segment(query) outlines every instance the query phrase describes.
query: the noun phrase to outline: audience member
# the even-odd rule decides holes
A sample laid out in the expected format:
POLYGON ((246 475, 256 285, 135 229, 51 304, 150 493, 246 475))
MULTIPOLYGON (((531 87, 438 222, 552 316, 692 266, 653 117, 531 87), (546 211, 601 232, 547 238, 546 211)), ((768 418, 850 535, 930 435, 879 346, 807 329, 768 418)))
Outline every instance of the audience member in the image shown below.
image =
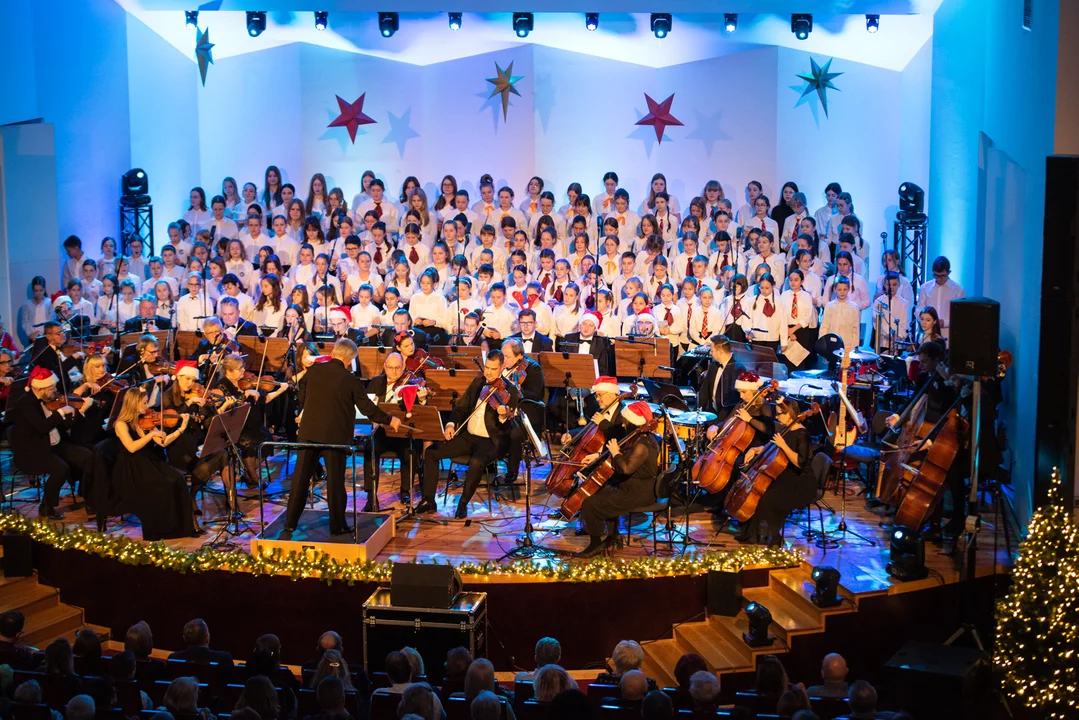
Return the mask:
POLYGON ((671 698, 667 694, 660 690, 654 690, 647 693, 641 704, 641 712, 643 720, 673 720, 675 714, 674 705, 671 698))
POLYGON ((25 622, 24 614, 16 609, 0 614, 0 658, 14 669, 23 670, 32 670, 34 665, 33 650, 20 641, 25 622))
POLYGON ((83 685, 84 693, 90 696, 93 700, 96 708, 107 709, 117 707, 117 697, 115 689, 115 684, 111 677, 95 676, 97 677, 83 677, 83 685))
POLYGON ((259 675, 248 678, 234 708, 249 708, 255 711, 261 720, 283 720, 288 716, 282 713, 278 698, 278 693, 270 679, 263 675, 259 675))
POLYGON ((69 697, 82 693, 81 679, 75 674, 72 649, 70 642, 64 637, 60 637, 49 643, 45 650, 43 664, 39 669, 50 675, 58 676, 59 680, 66 688, 64 695, 69 697))
POLYGON ((822 684, 810 686, 807 690, 809 697, 846 698, 849 688, 846 678, 848 669, 845 659, 837 653, 829 653, 823 659, 821 669, 822 684))
POLYGON ((64 713, 66 720, 93 720, 96 710, 94 701, 89 695, 79 694, 71 698, 66 705, 64 713))
POLYGON ((799 685, 794 685, 781 694, 777 702, 776 709, 776 714, 785 717, 789 717, 799 710, 811 710, 809 698, 804 689, 799 685))
MULTIPOLYGON (((261 720, 257 712, 251 708, 246 707, 242 708, 238 708, 233 710, 229 716, 229 720, 261 720)), ((224 716, 220 714, 219 718, 223 718, 224 716)), ((151 720, 155 720, 153 717, 151 720)))
POLYGON ((274 639, 262 644, 257 643, 246 663, 247 676, 249 680, 256 677, 264 677, 274 687, 281 687, 280 700, 283 705, 281 712, 284 717, 291 717, 294 713, 298 703, 292 686, 295 682, 295 678, 289 670, 279 664, 278 657, 279 643, 274 650, 274 644, 277 640, 276 636, 264 635, 260 640, 264 638, 274 639))
POLYGON ((404 653, 408 660, 411 668, 412 678, 418 681, 421 678, 425 677, 426 673, 423 659, 419 652, 414 648, 406 646, 400 649, 404 653))
POLYGON ((643 649, 640 644, 632 640, 623 640, 616 645, 611 655, 611 663, 613 667, 610 672, 601 673, 596 679, 596 683, 617 685, 623 674, 631 670, 639 670, 643 664, 645 656, 643 649))
POLYGON ((677 684, 672 699, 677 709, 688 709, 692 707, 693 702, 690 696, 690 679, 695 673, 708 670, 706 662, 700 655, 693 653, 687 653, 680 657, 674 669, 674 677, 677 684))
MULTIPOLYGON (((548 717, 563 720, 593 720, 595 713, 591 702, 585 693, 574 687, 560 693, 550 700, 548 717)), ((542 669, 536 671, 538 675, 542 669)), ((544 666, 548 667, 559 667, 557 666, 544 666)))
POLYGON ((413 678, 411 666, 407 657, 402 651, 393 651, 387 655, 384 665, 386 674, 391 683, 389 687, 376 689, 377 694, 402 694, 411 683, 413 678))
POLYGON ((577 684, 563 668, 557 665, 546 665, 536 670, 534 681, 534 697, 537 702, 544 703, 549 703, 558 695, 568 690, 577 690, 577 684))
MULTIPOLYGON (((545 665, 556 665, 560 662, 561 656, 561 647, 559 641, 550 637, 545 637, 536 642, 534 657, 535 663, 534 667, 537 669, 545 665)), ((519 672, 515 677, 515 681, 525 681, 532 680, 535 673, 534 672, 519 672)))
POLYGON ((876 706, 878 698, 875 688, 867 681, 857 680, 849 687, 848 702, 851 711, 848 717, 852 720, 875 720, 881 717, 890 717, 890 714, 886 715, 877 714, 876 706))
POLYGON ((720 691, 720 681, 714 673, 705 670, 696 672, 691 676, 689 686, 689 693, 693 703, 693 711, 698 712, 713 712, 718 706, 720 691))
POLYGON ((501 707, 502 705, 497 695, 490 691, 484 690, 477 694, 470 704, 470 714, 471 720, 500 720, 502 711, 501 707))
POLYGON ((819 716, 811 710, 799 710, 792 716, 791 720, 820 720, 819 716))
POLYGON ((340 678, 331 675, 323 678, 317 685, 316 694, 320 710, 318 714, 310 717, 310 720, 351 720, 351 716, 346 707, 347 697, 344 684, 340 678))
POLYGON ((177 678, 172 681, 165 693, 163 700, 163 709, 169 712, 174 716, 197 716, 202 720, 213 720, 213 716, 208 709, 199 707, 198 703, 199 697, 199 684, 197 679, 189 676, 177 678))
MULTIPOLYGON (((34 705, 41 704, 43 699, 43 692, 36 680, 31 679, 22 683, 14 690, 13 701, 20 704, 27 705, 34 705)), ((55 710, 50 710, 50 720, 63 720, 63 715, 59 712, 55 710)))
POLYGON ((465 676, 473 661, 471 653, 464 647, 455 647, 448 652, 445 663, 445 675, 442 687, 443 692, 450 693, 460 691, 463 687, 465 676))
POLYGON ((83 628, 76 632, 73 653, 83 659, 84 667, 84 674, 96 676, 101 674, 102 666, 102 644, 101 639, 93 629, 83 628))
MULTIPOLYGON (((175 720, 174 716, 167 711, 161 710, 155 712, 150 716, 150 720, 175 720)), ((248 717, 246 720, 258 720, 257 715, 253 718, 248 717)), ((251 712, 253 715, 253 711, 248 711, 251 712)))
POLYGON ((762 696, 771 696, 776 698, 789 688, 789 682, 787 674, 780 660, 775 655, 764 655, 759 659, 755 687, 756 694, 762 696))
POLYGON ((327 631, 320 636, 317 646, 317 655, 315 659, 304 662, 301 667, 302 672, 316 669, 320 662, 324 653, 328 650, 334 650, 343 655, 343 642, 341 637, 336 631, 327 631))
MULTIPOLYGON (((133 652, 128 649, 112 656, 109 665, 109 671, 115 682, 133 683, 136 679, 136 671, 137 661, 133 652)), ((141 706, 143 710, 153 710, 153 704, 148 694, 140 689, 141 706)))
POLYGON ((318 688, 325 678, 336 677, 342 684, 343 692, 356 691, 352 696, 353 702, 346 702, 346 711, 358 717, 365 717, 368 713, 369 701, 371 694, 371 684, 362 667, 356 670, 356 684, 354 685, 352 677, 353 671, 337 650, 329 649, 324 652, 312 679, 311 688, 318 688))
POLYGON ((445 720, 445 714, 440 701, 433 689, 428 683, 423 682, 410 684, 401 695, 401 700, 398 706, 397 712, 400 717, 413 712, 426 720, 445 720))
POLYGON ((148 624, 144 621, 140 621, 128 628, 125 637, 125 650, 129 651, 133 653, 137 661, 150 661, 160 663, 161 661, 150 657, 153 650, 153 638, 151 630, 148 624))
POLYGON ((183 629, 182 638, 186 649, 172 653, 168 657, 169 661, 173 659, 199 663, 205 663, 214 662, 218 664, 219 677, 222 684, 226 684, 232 680, 234 664, 233 656, 227 651, 210 649, 210 634, 208 626, 202 618, 196 618, 186 623, 183 629))

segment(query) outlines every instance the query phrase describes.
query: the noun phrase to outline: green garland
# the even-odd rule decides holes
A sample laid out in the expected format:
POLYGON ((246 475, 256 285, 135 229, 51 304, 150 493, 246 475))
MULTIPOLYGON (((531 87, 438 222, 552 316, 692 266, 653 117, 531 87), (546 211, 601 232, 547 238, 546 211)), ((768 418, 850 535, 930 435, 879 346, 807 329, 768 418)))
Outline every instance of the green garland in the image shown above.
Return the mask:
MULTIPOLYGON (((78 550, 131 565, 151 566, 186 573, 199 573, 211 571, 246 572, 256 575, 288 575, 294 580, 315 578, 325 582, 342 581, 348 584, 390 582, 393 561, 340 562, 323 553, 285 553, 279 549, 254 555, 246 551, 225 551, 203 548, 194 552, 170 548, 161 542, 145 543, 122 536, 107 535, 78 526, 67 527, 15 514, 0 514, 0 530, 30 535, 33 540, 60 550, 78 550)), ((784 567, 798 565, 803 557, 795 550, 748 546, 729 551, 686 554, 672 557, 606 558, 599 557, 584 561, 545 560, 541 561, 520 560, 507 563, 485 562, 461 562, 455 566, 462 575, 490 579, 510 576, 574 582, 597 582, 622 579, 701 574, 711 570, 736 571, 748 567, 784 567)))

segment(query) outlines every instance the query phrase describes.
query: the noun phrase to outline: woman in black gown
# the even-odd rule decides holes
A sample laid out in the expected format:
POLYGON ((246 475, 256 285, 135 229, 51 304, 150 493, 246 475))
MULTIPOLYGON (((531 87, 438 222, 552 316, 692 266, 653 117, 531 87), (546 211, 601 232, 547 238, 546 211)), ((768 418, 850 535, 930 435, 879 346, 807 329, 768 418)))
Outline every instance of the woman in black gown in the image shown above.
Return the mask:
POLYGON ((183 414, 179 427, 168 434, 158 426, 145 432, 139 425, 140 417, 147 412, 148 400, 143 392, 131 391, 126 394, 114 425, 114 430, 121 444, 114 472, 114 481, 126 504, 142 523, 143 539, 151 541, 199 536, 195 525, 191 500, 183 474, 167 463, 164 450, 187 430, 189 415, 183 414))

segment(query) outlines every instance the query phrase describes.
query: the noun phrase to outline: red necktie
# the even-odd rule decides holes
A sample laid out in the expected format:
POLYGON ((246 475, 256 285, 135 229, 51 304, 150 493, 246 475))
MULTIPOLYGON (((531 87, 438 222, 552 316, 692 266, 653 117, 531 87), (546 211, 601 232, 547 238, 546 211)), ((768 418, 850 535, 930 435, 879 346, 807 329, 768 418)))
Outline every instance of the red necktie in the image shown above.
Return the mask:
POLYGON ((673 326, 673 316, 670 308, 666 308, 665 315, 664 319, 668 326, 673 326))
POLYGON ((770 299, 766 299, 765 302, 763 312, 766 317, 772 317, 774 313, 774 307, 770 299))
POLYGON ((375 206, 374 211, 378 219, 381 220, 383 212, 381 206, 381 202, 375 202, 375 206))
POLYGON ((692 317, 692 313, 693 305, 691 302, 687 302, 687 308, 686 312, 687 318, 687 328, 692 317))
POLYGON ((724 253, 722 260, 721 269, 720 267, 721 270, 729 265, 728 258, 729 257, 727 253, 724 253))
POLYGON ((798 317, 798 294, 796 291, 793 295, 791 318, 796 320, 798 317))
POLYGON ((563 291, 561 287, 556 287, 556 288, 553 294, 553 298, 559 303, 563 303, 563 291))
POLYGON ((545 291, 550 282, 550 277, 548 273, 544 272, 541 282, 541 288, 545 291))
POLYGON ((659 221, 659 229, 661 236, 664 232, 664 222, 661 218, 659 221))
POLYGON ((702 322, 701 336, 706 339, 709 337, 708 326, 708 316, 707 311, 701 310, 705 313, 703 317, 702 322))
POLYGON ((381 264, 383 260, 383 254, 382 256, 381 246, 377 246, 374 257, 374 261, 376 265, 381 264))
POLYGON ((595 294, 590 294, 586 299, 585 304, 586 308, 590 310, 594 309, 595 305, 595 294))
POLYGON ((409 259, 412 264, 417 264, 419 260, 419 256, 415 246, 413 246, 409 255, 409 259))
POLYGON ((735 320, 742 316, 743 310, 740 302, 736 299, 732 299, 733 305, 732 316, 735 320))
POLYGON ((693 275, 692 266, 693 260, 691 256, 687 261, 685 273, 685 277, 692 277, 693 275))

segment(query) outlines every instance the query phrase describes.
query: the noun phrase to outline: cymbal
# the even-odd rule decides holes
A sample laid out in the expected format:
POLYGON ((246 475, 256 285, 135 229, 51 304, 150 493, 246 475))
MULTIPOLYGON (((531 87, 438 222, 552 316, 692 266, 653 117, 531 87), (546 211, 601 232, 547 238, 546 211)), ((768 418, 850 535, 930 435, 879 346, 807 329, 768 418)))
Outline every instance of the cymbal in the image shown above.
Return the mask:
MULTIPOLYGON (((850 360, 853 362, 872 362, 879 359, 879 354, 865 349, 857 348, 850 351, 850 360)), ((832 353, 835 357, 842 359, 844 355, 844 349, 837 349, 832 353)))
POLYGON ((790 373, 790 378, 807 379, 817 379, 822 377, 829 372, 827 368, 820 368, 822 369, 800 370, 795 370, 790 373))
POLYGON ((685 411, 677 412, 671 412, 672 423, 682 425, 689 425, 706 424, 714 421, 718 418, 715 413, 704 411, 685 411))

